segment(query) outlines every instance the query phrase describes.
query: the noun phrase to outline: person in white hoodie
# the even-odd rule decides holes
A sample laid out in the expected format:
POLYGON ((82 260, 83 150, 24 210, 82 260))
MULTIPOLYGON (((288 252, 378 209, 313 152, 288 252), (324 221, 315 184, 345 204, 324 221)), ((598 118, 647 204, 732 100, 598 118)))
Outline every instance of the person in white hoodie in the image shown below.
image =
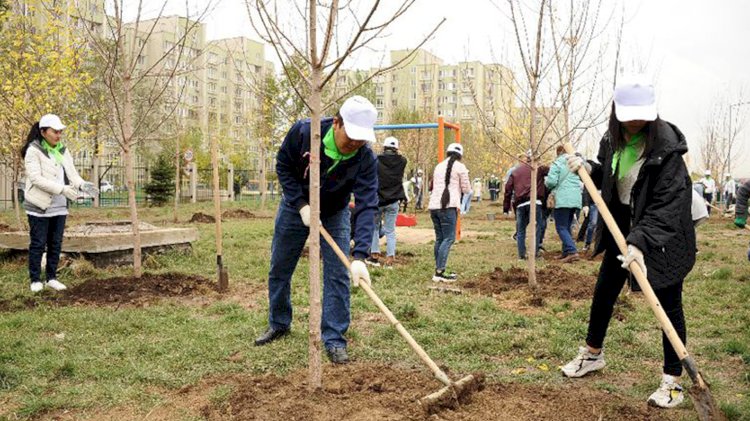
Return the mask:
POLYGON ((57 280, 57 269, 59 261, 66 218, 68 214, 68 200, 76 200, 81 189, 91 195, 98 194, 98 189, 91 183, 83 180, 75 169, 72 156, 61 140, 62 132, 65 127, 57 115, 47 114, 42 117, 39 122, 33 124, 20 152, 24 160, 26 183, 24 194, 24 208, 28 218, 30 230, 29 261, 30 288, 32 292, 40 292, 45 285, 41 279, 42 257, 46 250, 46 265, 45 263, 46 286, 58 291, 66 289, 65 285, 57 280))

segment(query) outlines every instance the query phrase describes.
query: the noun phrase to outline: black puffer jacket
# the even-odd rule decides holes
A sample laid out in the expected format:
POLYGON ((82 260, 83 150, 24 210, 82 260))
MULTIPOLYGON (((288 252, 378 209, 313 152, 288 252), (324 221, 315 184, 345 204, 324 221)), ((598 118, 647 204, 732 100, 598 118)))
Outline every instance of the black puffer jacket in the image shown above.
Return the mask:
POLYGON ((386 206, 398 201, 407 199, 403 187, 403 181, 404 173, 407 162, 405 157, 395 152, 386 149, 382 154, 378 155, 378 177, 379 187, 378 192, 379 206, 386 206))
MULTIPOLYGON (((688 151, 686 139, 678 128, 670 123, 660 120, 657 126, 656 143, 647 155, 632 190, 629 222, 625 211, 625 217, 617 217, 618 212, 614 211, 618 225, 625 235, 628 243, 637 246, 644 254, 650 283, 655 290, 681 283, 695 264, 696 248, 695 231, 691 216, 692 184, 682 155, 688 151)), ((601 142, 598 157, 599 163, 588 161, 592 166, 592 178, 601 191, 602 196, 609 209, 622 209, 616 190, 615 178, 611 170, 614 149, 609 137, 606 133, 601 142)), ((597 239, 596 254, 605 251, 620 253, 613 238, 600 217, 597 228, 597 239)))

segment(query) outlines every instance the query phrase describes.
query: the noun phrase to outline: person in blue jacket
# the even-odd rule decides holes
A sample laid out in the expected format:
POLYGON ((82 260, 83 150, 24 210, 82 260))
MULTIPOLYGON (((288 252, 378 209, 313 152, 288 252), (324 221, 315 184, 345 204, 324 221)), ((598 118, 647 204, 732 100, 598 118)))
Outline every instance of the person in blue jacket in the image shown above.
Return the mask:
MULTIPOLYGON (((351 264, 351 279, 355 287, 361 282, 371 282, 364 260, 368 255, 374 227, 374 217, 378 207, 378 167, 376 157, 368 144, 375 141, 374 126, 377 116, 376 108, 364 97, 354 96, 345 101, 336 117, 321 119, 320 188, 321 223, 346 255, 353 255, 354 260, 351 264), (355 200, 351 226, 349 203, 352 193, 355 200), (353 228, 355 245, 350 254, 350 232, 353 228)), ((277 155, 276 171, 283 193, 275 221, 268 285, 269 289, 269 325, 266 331, 254 341, 256 346, 264 345, 289 334, 292 318, 291 279, 309 233, 310 216, 309 195, 309 175, 311 134, 310 119, 297 121, 288 132, 277 155)), ((350 324, 350 274, 329 245, 321 240, 324 276, 321 334, 329 360, 340 365, 348 362, 345 334, 350 324)))

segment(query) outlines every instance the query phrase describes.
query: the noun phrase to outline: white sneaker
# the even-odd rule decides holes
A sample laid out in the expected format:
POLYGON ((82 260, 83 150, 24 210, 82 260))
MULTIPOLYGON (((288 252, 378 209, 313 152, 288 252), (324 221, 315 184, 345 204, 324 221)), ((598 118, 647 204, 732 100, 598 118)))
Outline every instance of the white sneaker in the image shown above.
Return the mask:
POLYGON ((54 279, 47 281, 46 285, 51 288, 57 291, 66 290, 67 288, 64 284, 55 279, 54 279))
POLYGON ((676 378, 672 376, 664 374, 660 386, 655 392, 651 394, 648 400, 648 405, 663 408, 673 408, 681 404, 684 400, 684 389, 676 382, 676 378))
POLYGON ((31 291, 35 293, 40 292, 43 288, 44 284, 41 282, 32 282, 30 285, 30 287, 31 291))
POLYGON ((432 281, 437 282, 439 282, 452 283, 457 281, 457 274, 453 273, 445 272, 436 272, 435 273, 432 278, 432 281))
POLYGON ((579 347, 579 353, 574 359, 561 368, 562 373, 567 377, 574 378, 582 377, 590 372, 602 369, 606 364, 603 355, 603 350, 598 354, 593 354, 589 352, 587 347, 579 347))

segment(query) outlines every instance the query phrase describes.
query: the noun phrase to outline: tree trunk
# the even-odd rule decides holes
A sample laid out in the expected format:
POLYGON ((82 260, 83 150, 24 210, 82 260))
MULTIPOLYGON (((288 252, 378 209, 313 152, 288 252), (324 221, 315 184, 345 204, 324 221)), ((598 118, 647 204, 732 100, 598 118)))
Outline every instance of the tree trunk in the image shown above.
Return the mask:
POLYGON ((126 169, 126 182, 128 190, 128 200, 133 237, 133 273, 135 278, 140 278, 142 274, 142 259, 141 240, 136 198, 135 172, 133 150, 134 146, 133 137, 133 110, 131 86, 130 85, 131 81, 129 75, 123 77, 124 104, 123 105, 123 152, 126 169))
POLYGON ((532 158, 531 167, 531 181, 530 204, 530 216, 526 239, 527 245, 528 278, 531 291, 536 299, 537 290, 538 286, 536 276, 536 257, 537 245, 540 240, 536 235, 536 229, 538 222, 536 216, 537 205, 536 201, 537 195, 537 167, 536 160, 532 158))
POLYGON ((223 269, 222 252, 222 231, 221 206, 219 172, 218 147, 218 123, 217 126, 217 132, 211 138, 211 156, 213 184, 214 215, 215 219, 215 239, 216 251, 217 273, 217 282, 219 291, 226 291, 226 286, 223 281, 222 276, 223 269))
POLYGON ((266 157, 266 149, 265 145, 261 145, 260 150, 260 158, 259 177, 260 197, 261 201, 260 206, 261 209, 265 209, 265 205, 267 197, 266 157))
POLYGON ((316 1, 309 1, 309 39, 311 64, 311 93, 310 97, 311 115, 310 170, 309 192, 310 211, 309 256, 309 276, 310 290, 308 351, 309 359, 309 389, 314 390, 321 390, 322 384, 320 331, 322 312, 321 300, 320 235, 320 156, 321 133, 320 126, 321 114, 321 92, 322 66, 318 60, 317 45, 317 14, 316 1))
POLYGON ((175 161, 174 159, 175 167, 175 189, 173 209, 173 223, 178 223, 178 206, 180 198, 181 190, 180 192, 181 182, 181 162, 180 143, 179 136, 175 136, 175 161))

